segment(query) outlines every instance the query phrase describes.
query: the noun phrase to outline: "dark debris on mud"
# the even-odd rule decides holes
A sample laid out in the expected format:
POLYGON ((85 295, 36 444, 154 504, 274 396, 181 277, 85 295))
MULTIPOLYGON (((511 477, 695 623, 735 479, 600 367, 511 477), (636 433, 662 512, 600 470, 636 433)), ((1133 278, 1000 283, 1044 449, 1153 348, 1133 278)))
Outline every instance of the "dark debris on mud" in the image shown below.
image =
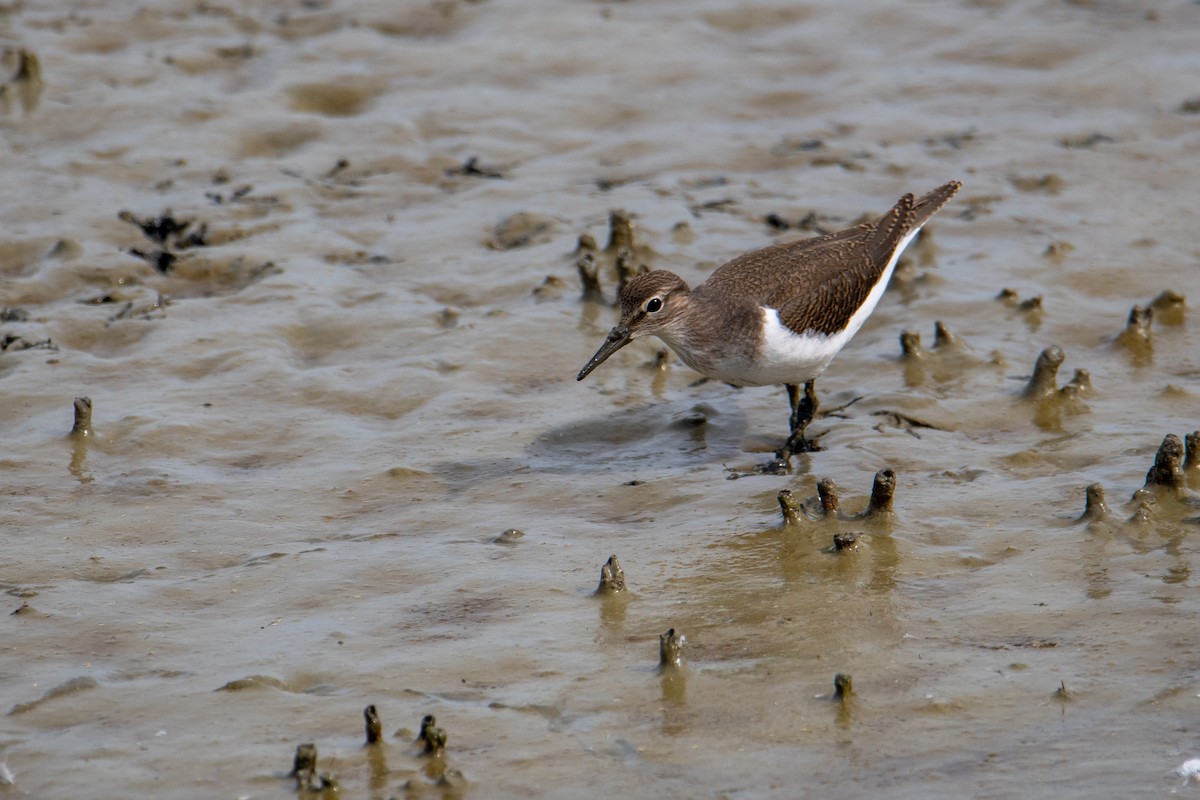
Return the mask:
POLYGON ((207 223, 201 223, 193 228, 195 221, 178 219, 168 210, 156 217, 139 217, 127 210, 123 210, 118 213, 119 219, 139 228, 143 235, 156 247, 146 250, 132 248, 127 252, 145 261, 162 274, 167 274, 180 258, 180 251, 209 245, 207 223))

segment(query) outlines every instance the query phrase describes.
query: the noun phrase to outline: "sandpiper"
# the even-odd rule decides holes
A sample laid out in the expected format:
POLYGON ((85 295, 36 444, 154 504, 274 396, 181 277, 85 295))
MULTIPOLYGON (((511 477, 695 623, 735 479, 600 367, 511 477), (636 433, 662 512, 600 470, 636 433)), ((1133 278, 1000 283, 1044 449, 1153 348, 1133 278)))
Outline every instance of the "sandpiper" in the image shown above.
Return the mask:
POLYGON ((817 409, 814 381, 863 324, 881 298, 901 253, 922 227, 959 190, 961 183, 953 180, 917 199, 908 193, 878 219, 831 234, 751 251, 724 264, 694 290, 672 271, 656 270, 632 278, 620 293, 621 317, 597 352, 580 371, 576 380, 582 380, 607 358, 633 340, 650 334, 659 337, 690 367, 705 376, 738 386, 785 385, 791 409, 789 437, 768 469, 785 470, 792 454, 820 449, 804 433, 817 409))

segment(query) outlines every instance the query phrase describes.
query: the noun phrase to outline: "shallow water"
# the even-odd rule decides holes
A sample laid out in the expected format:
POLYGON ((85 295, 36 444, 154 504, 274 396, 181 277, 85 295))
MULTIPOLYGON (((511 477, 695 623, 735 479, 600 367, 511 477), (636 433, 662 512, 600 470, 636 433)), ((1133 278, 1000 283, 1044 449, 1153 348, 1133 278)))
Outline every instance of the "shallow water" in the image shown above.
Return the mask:
POLYGON ((0 306, 19 310, 0 326, 0 422, 6 503, 0 504, 1 582, 10 600, 0 651, 0 776, 5 797, 291 797, 294 746, 312 740, 349 797, 456 796, 434 779, 443 765, 462 772, 472 797, 593 797, 599 780, 635 796, 822 797, 1129 796, 1191 791, 1172 770, 1196 755, 1196 493, 1161 497, 1149 522, 1124 524, 1163 436, 1196 429, 1200 372, 1194 308, 1155 315, 1149 348, 1118 343, 1130 310, 1169 289, 1200 298, 1193 224, 1200 149, 1194 3, 1060 2, 788 3, 314 3, 17 3, 0 10, 6 74, 17 72, 19 48, 36 55, 42 81, 10 81, 0 97, 5 202, 0 207, 0 306), (797 458, 792 476, 743 476, 783 439, 784 392, 703 383, 677 360, 655 369, 656 342, 628 347, 581 384, 573 378, 616 319, 613 307, 581 301, 572 250, 584 231, 604 244, 612 208, 634 215, 642 262, 697 281, 732 255, 809 232, 772 230, 766 215, 835 228, 955 177, 966 186, 932 223, 869 322, 820 380, 822 452, 797 458), (819 478, 833 477, 851 514, 864 508, 874 472, 890 466, 899 477, 892 521, 779 523, 778 491, 809 499, 819 478), (1058 383, 1087 368, 1095 389, 1075 402, 1036 406, 1019 398, 1039 351, 1056 343, 1067 352, 1058 383), (159 273, 154 243, 120 213, 194 221, 167 248, 181 258, 159 273), (902 361, 897 337, 910 329, 931 346, 935 319, 964 340, 964 349, 902 361), (449 733, 445 762, 422 758, 410 740, 427 712, 449 733), (682 674, 657 673, 657 637, 672 626, 686 635, 682 674), (626 570, 627 595, 593 597, 601 564, 615 552, 626 570), (1115 520, 1080 524, 1085 485, 1104 484, 1115 520), (383 716, 386 747, 363 750, 361 710, 373 702, 383 716), (93 436, 69 437, 76 396, 94 400, 93 436), (833 532, 863 533, 857 552, 831 553, 833 532), (1003 287, 1043 303, 1032 312, 996 300, 1003 287), (836 672, 854 676, 850 702, 830 700, 836 672))

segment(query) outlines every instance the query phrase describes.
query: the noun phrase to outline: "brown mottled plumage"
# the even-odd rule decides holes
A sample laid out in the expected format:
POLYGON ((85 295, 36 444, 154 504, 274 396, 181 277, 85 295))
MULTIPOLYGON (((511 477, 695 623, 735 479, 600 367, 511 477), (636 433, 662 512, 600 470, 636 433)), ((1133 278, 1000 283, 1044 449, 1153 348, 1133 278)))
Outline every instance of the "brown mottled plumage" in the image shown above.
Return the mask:
POLYGON ((921 227, 960 187, 959 182, 951 182, 925 195, 915 203, 911 194, 901 197, 892 209, 874 221, 822 236, 767 247, 738 256, 717 269, 695 292, 729 293, 758 299, 764 307, 779 309, 781 322, 797 334, 809 331, 831 335, 842 329, 851 313, 861 305, 887 265, 892 252, 908 231, 921 227), (795 289, 799 284, 806 288, 798 294, 795 289))

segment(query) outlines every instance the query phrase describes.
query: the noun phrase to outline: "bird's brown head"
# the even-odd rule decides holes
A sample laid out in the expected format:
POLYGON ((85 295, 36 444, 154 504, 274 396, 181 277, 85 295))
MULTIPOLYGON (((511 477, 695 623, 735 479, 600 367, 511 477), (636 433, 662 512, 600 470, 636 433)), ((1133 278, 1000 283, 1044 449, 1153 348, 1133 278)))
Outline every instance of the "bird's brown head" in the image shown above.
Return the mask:
POLYGON ((611 355, 635 339, 647 335, 664 335, 681 318, 688 304, 690 291, 687 285, 680 277, 669 271, 657 270, 636 276, 625 285, 620 293, 621 315, 619 323, 609 333, 604 343, 578 374, 577 380, 582 380, 611 355))

